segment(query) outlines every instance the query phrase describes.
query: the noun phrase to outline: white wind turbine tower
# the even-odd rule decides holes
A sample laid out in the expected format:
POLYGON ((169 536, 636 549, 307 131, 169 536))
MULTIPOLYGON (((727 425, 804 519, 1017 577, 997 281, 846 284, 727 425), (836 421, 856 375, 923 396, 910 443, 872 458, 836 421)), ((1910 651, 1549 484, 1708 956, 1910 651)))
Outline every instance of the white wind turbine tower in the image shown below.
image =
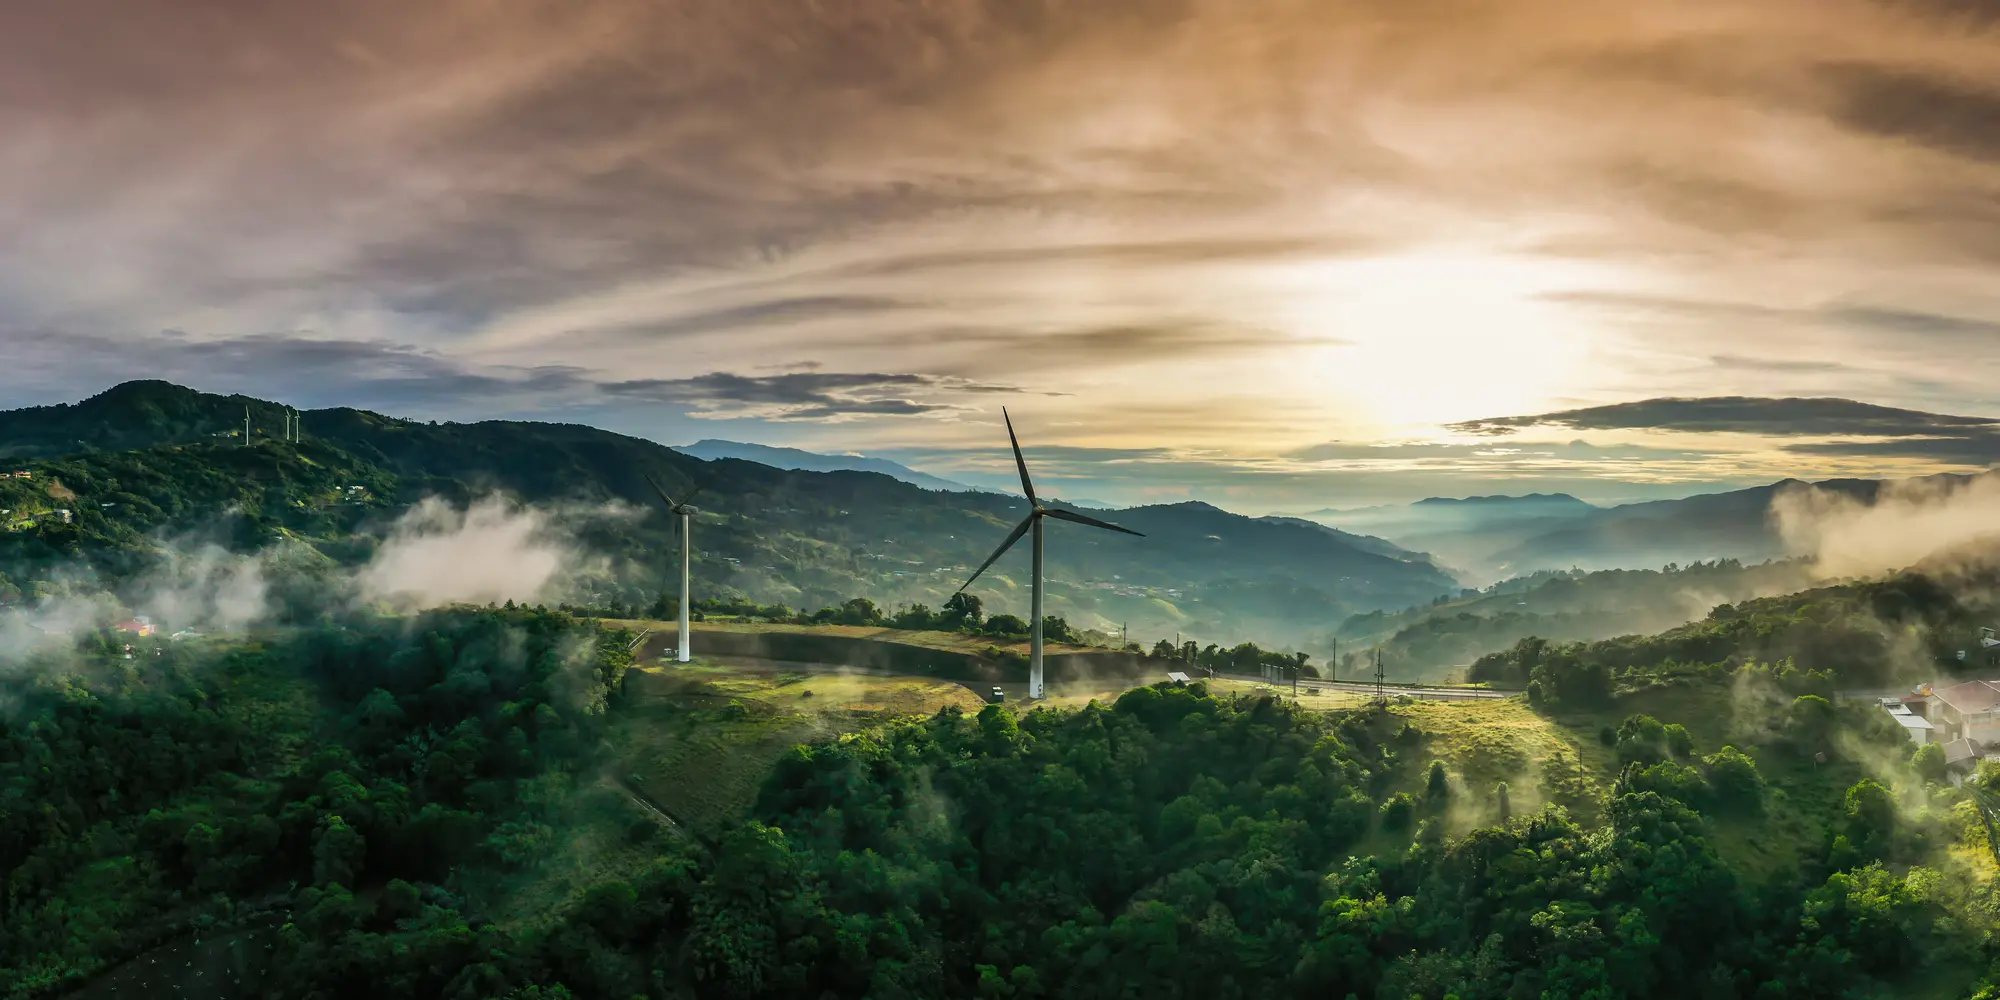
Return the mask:
POLYGON ((1141 533, 1068 510, 1043 507, 1036 496, 1009 416, 1003 406, 1003 414, 1024 493, 1031 506, 1029 514, 958 590, 963 592, 988 568, 1026 534, 1032 533, 1031 644, 1029 699, 1044 698, 1044 565, 1043 519, 1053 518, 1143 537, 1141 533))
POLYGON ((670 512, 678 516, 681 530, 681 558, 677 647, 676 654, 678 662, 687 663, 690 659, 690 628, 689 623, 691 540, 691 518, 700 511, 689 503, 703 488, 697 484, 678 504, 648 475, 646 480, 666 504, 670 512))

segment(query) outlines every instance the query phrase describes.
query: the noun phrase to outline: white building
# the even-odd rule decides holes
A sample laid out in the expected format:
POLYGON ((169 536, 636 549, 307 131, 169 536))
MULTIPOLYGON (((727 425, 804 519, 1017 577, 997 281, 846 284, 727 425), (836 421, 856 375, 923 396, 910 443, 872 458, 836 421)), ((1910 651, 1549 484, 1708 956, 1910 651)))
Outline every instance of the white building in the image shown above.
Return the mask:
POLYGON ((2000 742, 2000 685, 1990 681, 1975 680, 1932 690, 1925 700, 1930 710, 1927 714, 1939 733, 1932 738, 1950 740, 1968 738, 1980 744, 2000 742))
POLYGON ((1903 727, 1906 736, 1914 743, 1921 745, 1933 742, 1936 727, 1927 719, 1911 711, 1908 706, 1897 702, 1884 708, 1896 722, 1903 727))

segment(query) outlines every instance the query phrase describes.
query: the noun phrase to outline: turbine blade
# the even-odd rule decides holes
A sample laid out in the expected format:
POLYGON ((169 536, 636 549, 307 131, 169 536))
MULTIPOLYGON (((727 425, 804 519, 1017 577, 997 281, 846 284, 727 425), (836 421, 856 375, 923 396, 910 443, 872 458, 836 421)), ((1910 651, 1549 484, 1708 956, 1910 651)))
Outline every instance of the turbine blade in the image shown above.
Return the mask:
POLYGON ((1045 508, 1044 513, 1051 517, 1072 522, 1143 537, 1142 533, 1065 509, 1055 508, 1045 508))
POLYGON ((1011 419, 1003 406, 1003 419, 1006 423, 1014 456, 1025 495, 1032 505, 1039 505, 1019 445, 1011 424, 1011 419))
POLYGON ((694 486, 690 492, 685 495, 681 501, 682 505, 686 505, 691 504, 695 496, 701 493, 705 488, 705 483, 699 483, 694 486))
POLYGON ((1031 512, 1007 537, 1000 545, 978 568, 958 590, 963 591, 979 578, 979 576, 1016 543, 1029 531, 1037 514, 1031 512))
POLYGON ((673 500, 649 475, 645 475, 644 478, 671 510, 676 505, 673 500))

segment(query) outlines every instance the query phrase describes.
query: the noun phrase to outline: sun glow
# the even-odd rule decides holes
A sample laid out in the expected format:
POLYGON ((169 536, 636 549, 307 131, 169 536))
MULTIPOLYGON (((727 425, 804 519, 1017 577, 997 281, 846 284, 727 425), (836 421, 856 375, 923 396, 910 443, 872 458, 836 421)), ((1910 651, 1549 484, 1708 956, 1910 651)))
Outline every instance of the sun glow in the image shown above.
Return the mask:
POLYGON ((1546 407, 1574 385, 1589 349, 1576 320, 1542 298, 1545 293, 1591 283, 1592 276, 1573 263, 1488 255, 1427 253, 1365 260, 1327 261, 1288 270, 1279 280, 1285 304, 1281 321, 1303 335, 1335 342, 1317 349, 1312 365, 1293 358, 1294 377, 1312 380, 1315 392, 1338 394, 1343 409, 1385 430, 1405 430, 1496 413, 1532 412, 1546 407))

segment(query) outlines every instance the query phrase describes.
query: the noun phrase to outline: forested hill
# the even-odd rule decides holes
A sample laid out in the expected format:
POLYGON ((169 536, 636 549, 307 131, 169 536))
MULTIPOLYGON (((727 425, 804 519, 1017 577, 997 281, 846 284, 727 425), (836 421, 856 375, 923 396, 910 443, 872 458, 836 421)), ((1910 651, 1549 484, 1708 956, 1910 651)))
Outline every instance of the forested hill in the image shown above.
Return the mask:
POLYGON ((1508 650, 1483 656, 1471 665, 1471 679, 1517 685, 1541 682, 1542 693, 1557 697, 1581 675, 1593 689, 1615 684, 1642 685, 1681 678, 1727 676, 1743 667, 1769 671, 1797 689, 1829 694, 1839 690, 1873 689, 1965 675, 1993 676, 1996 660, 1981 644, 1981 629, 1999 621, 2000 561, 1830 586, 1718 606, 1703 618, 1653 635, 1632 634, 1590 642, 1553 642, 1539 636, 1521 640, 1508 650))
MULTIPOLYGON (((74 524, 42 516, 0 540, 0 571, 22 589, 59 559, 83 559, 116 575, 159 533, 191 530, 227 513, 239 546, 284 534, 307 541, 337 561, 364 558, 396 511, 429 494, 463 503, 491 490, 573 511, 616 500, 648 512, 639 518, 581 518, 583 540, 611 566, 594 585, 604 594, 650 602, 661 586, 660 566, 675 544, 672 525, 644 481, 649 474, 675 492, 702 485, 695 572, 702 593, 812 608, 863 595, 883 604, 942 600, 1026 512, 1022 501, 1001 494, 933 492, 873 473, 788 471, 737 459, 703 462, 654 443, 585 426, 517 421, 431 424, 345 408, 305 411, 299 444, 279 440, 285 412, 280 404, 204 393, 161 382, 133 382, 76 404, 0 412, 0 453, 22 456, 41 478, 9 481, 8 505, 17 520, 60 507, 73 510, 74 524), (251 441, 241 440, 245 408, 251 417, 251 441)), ((1112 517, 1149 536, 1141 539, 1057 524, 1048 545, 1052 611, 1080 623, 1129 624, 1137 637, 1179 633, 1225 643, 1252 637, 1297 643, 1350 613, 1426 601, 1455 583, 1428 562, 1373 552, 1316 526, 1246 518, 1198 502, 1121 510, 1112 517)), ((1025 551, 1000 562, 979 585, 992 608, 1024 604, 1025 551)))
POLYGON ((1219 998, 1860 1000, 1896 996, 1994 1000, 1992 870, 1971 790, 1951 787, 1937 746, 1907 758, 1887 717, 1867 706, 1729 696, 1729 686, 1684 686, 1675 701, 1600 693, 1563 725, 1513 702, 1320 710, 1265 694, 1217 698, 1201 684, 1140 688, 1076 711, 946 708, 783 751, 744 807, 701 837, 620 790, 619 735, 674 724, 710 747, 760 722, 740 700, 647 704, 627 635, 549 611, 457 608, 411 619, 360 617, 249 641, 132 639, 127 660, 106 634, 88 636, 13 697, 0 722, 0 995, 28 1000, 171 996, 409 1000, 745 1000, 1219 998))
POLYGON ((1428 606, 1355 615, 1334 633, 1342 649, 1359 650, 1380 645, 1386 674, 1396 680, 1433 680, 1463 669, 1480 656, 1502 650, 1531 635, 1554 641, 1602 640, 1616 636, 1662 632, 1704 617, 1718 605, 1796 592, 1812 585, 1816 578, 1810 564, 1801 560, 1777 561, 1747 566, 1730 559, 1653 569, 1542 572, 1437 600, 1428 606))

